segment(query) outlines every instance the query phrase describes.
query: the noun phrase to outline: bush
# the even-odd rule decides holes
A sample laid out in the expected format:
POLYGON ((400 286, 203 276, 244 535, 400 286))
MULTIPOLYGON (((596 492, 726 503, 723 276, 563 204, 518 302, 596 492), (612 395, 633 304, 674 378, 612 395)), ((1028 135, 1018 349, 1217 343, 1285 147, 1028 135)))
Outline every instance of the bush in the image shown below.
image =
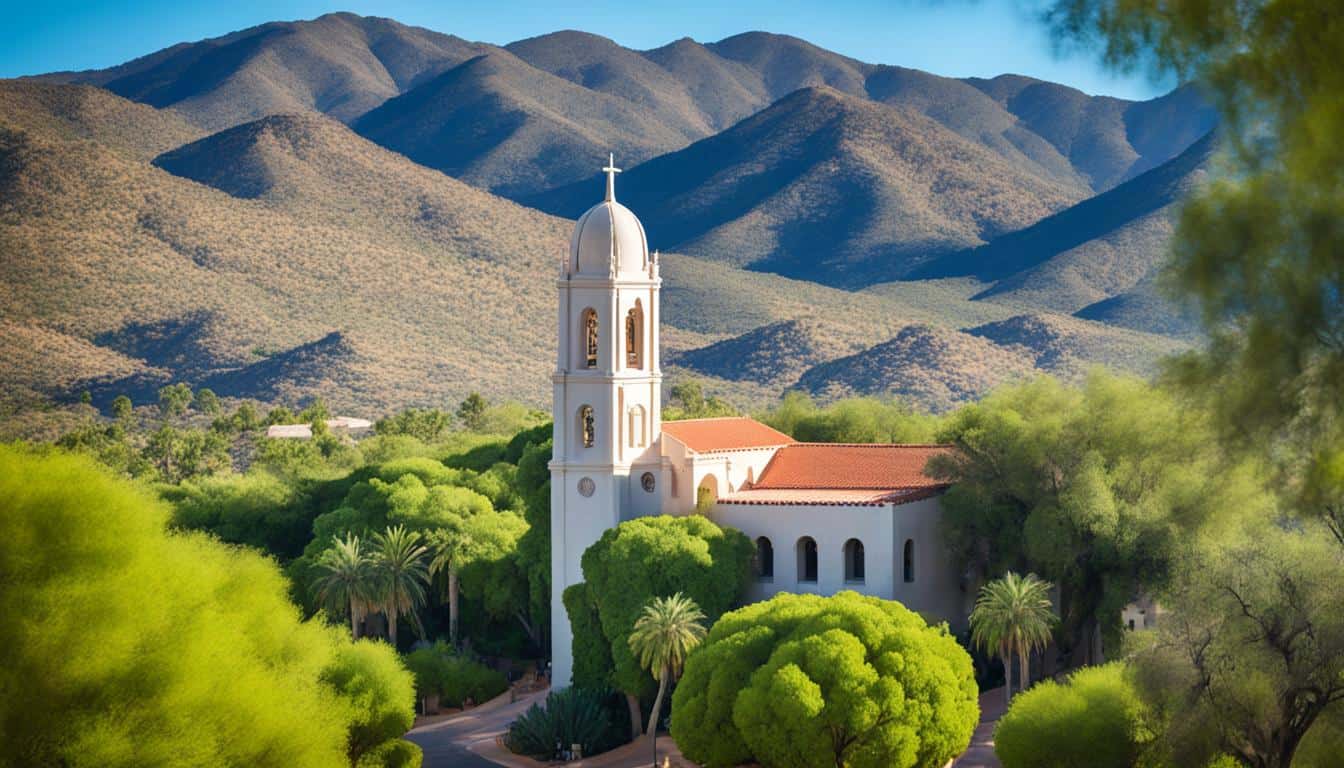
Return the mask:
POLYGON ((899 603, 843 591, 832 597, 786 594, 723 615, 687 661, 683 677, 674 694, 671 731, 686 758, 711 768, 755 761, 764 766, 888 766, 904 768, 940 766, 966 749, 978 720, 978 696, 971 659, 943 626, 933 627, 899 603))
POLYGON ((323 768, 348 764, 349 704, 321 677, 348 639, 320 622, 303 622, 286 596, 287 583, 272 560, 195 534, 168 534, 168 507, 141 488, 111 477, 88 459, 57 453, 41 457, 0 446, 0 610, 0 691, 0 766, 53 766, 234 765, 323 768))
POLYGON ((469 699, 479 704, 494 698, 508 689, 508 681, 504 674, 454 652, 448 644, 441 641, 430 647, 416 650, 405 656, 405 663, 414 675, 416 692, 421 697, 438 695, 442 706, 457 707, 469 699))
POLYGON ((348 750, 352 762, 359 762, 362 756, 398 739, 413 726, 414 718, 414 680, 401 663, 392 647, 382 642, 361 640, 340 648, 332 662, 323 672, 323 680, 340 692, 349 704, 351 721, 349 729, 348 750))
POLYGON ((1118 662, 1076 671, 1064 685, 1049 679, 1018 695, 998 724, 994 733, 995 751, 1005 768, 1127 768, 1138 763, 1146 745, 1152 738, 1149 713, 1122 664, 1118 662))
POLYGON ((356 768, 420 768, 423 760, 423 752, 419 746, 402 738, 393 741, 389 741, 363 755, 356 764, 356 768))
POLYGON ((549 695, 544 704, 535 704, 511 724, 505 738, 505 744, 513 752, 543 760, 553 757, 557 743, 567 750, 574 744, 580 744, 585 756, 598 754, 624 744, 629 731, 628 714, 623 718, 619 714, 625 709, 617 695, 609 691, 571 687, 549 695))

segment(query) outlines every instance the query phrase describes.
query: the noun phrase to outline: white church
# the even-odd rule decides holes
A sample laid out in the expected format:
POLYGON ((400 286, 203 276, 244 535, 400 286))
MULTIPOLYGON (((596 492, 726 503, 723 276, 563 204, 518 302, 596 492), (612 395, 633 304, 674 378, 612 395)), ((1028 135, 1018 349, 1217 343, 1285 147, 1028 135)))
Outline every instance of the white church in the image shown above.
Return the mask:
POLYGON ((615 166, 608 163, 605 198, 579 218, 558 281, 558 359, 554 376, 554 445, 552 463, 552 680, 557 688, 570 684, 572 668, 572 633, 561 595, 566 587, 582 581, 581 555, 608 529, 637 516, 706 514, 714 522, 740 530, 756 542, 757 556, 748 600, 760 600, 779 592, 831 594, 846 589, 903 602, 908 608, 949 621, 955 631, 964 626, 970 601, 954 564, 943 554, 939 498, 947 486, 922 472, 929 457, 947 448, 930 445, 860 445, 801 443, 755 420, 737 417, 661 422, 660 265, 650 254, 642 222, 615 199, 615 166))

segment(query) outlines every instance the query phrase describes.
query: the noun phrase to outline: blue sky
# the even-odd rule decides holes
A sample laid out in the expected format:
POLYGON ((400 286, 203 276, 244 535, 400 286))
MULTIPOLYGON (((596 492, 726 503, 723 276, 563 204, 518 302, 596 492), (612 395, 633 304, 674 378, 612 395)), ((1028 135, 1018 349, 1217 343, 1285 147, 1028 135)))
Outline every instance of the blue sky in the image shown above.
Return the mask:
POLYGON ((1168 90, 1171 84, 1155 84, 1142 75, 1123 77, 1107 71, 1090 55, 1057 56, 1044 25, 1025 7, 1040 0, 841 0, 802 2, 795 0, 682 0, 675 2, 649 0, 477 0, 473 2, 406 0, 331 3, 318 0, 244 0, 195 2, 180 0, 122 0, 118 2, 75 2, 71 0, 0 0, 0 76, 7 77, 58 70, 107 67, 177 43, 211 37, 268 21, 306 19, 339 10, 386 17, 475 40, 499 44, 560 29, 579 29, 607 36, 626 46, 642 49, 656 47, 685 35, 706 43, 751 29, 790 34, 864 61, 913 67, 948 76, 992 76, 1010 71, 1068 84, 1087 92, 1145 99, 1168 90))

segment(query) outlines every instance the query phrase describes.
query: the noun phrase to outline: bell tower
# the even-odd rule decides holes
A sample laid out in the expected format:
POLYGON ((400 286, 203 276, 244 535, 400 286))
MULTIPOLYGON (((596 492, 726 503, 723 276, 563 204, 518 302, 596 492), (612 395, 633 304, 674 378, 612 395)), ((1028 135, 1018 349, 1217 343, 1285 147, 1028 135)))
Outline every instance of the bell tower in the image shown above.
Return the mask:
POLYGON ((572 631, 562 599, 564 588, 583 580, 580 561, 584 551, 608 529, 632 517, 661 513, 667 484, 659 449, 661 406, 661 379, 658 325, 660 318, 660 276, 656 254, 651 259, 643 226, 629 209, 615 201, 615 158, 608 156, 605 199, 579 217, 558 280, 558 351, 553 383, 554 448, 551 464, 552 628, 553 688, 569 686, 572 670, 572 631))

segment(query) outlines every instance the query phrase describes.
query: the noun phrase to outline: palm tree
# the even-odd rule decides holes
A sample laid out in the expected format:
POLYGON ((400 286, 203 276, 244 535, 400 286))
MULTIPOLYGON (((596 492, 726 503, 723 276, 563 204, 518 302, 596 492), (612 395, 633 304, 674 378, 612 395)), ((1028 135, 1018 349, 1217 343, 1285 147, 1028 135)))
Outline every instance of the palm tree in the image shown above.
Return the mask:
POLYGON ((425 600, 425 588, 429 581, 427 565, 428 551, 421 543, 418 533, 406 530, 404 526, 388 527, 384 534, 374 534, 376 546, 372 559, 379 581, 379 604, 388 619, 389 640, 395 649, 397 642, 397 623, 399 615, 412 614, 425 600))
POLYGON ((465 550, 471 545, 471 537, 456 527, 441 529, 434 534, 431 545, 433 557, 429 566, 429 574, 446 573, 446 593, 449 609, 449 634, 452 645, 457 646, 459 631, 459 575, 465 550))
POLYGON ((670 680, 680 675, 687 655, 705 638, 706 630, 701 623, 706 617, 694 601, 679 592, 670 597, 652 599, 636 622, 628 641, 632 652, 637 656, 642 667, 649 670, 660 683, 646 732, 653 741, 656 761, 656 734, 661 705, 670 680))
POLYGON ((348 532, 345 538, 333 537, 333 546, 321 552, 315 566, 324 572, 312 585, 320 600, 334 613, 340 614, 348 610, 351 624, 352 639, 359 639, 358 625, 366 613, 376 591, 375 576, 368 554, 363 551, 360 538, 348 532))
POLYGON ((1058 622, 1049 595, 1053 585, 1031 573, 1022 577, 1010 571, 1002 578, 985 584, 981 589, 975 606, 969 617, 972 629, 972 641, 987 652, 997 654, 1005 664, 1005 702, 1010 701, 1012 693, 1011 678, 1011 660, 1015 654, 1019 660, 1019 690, 1025 690, 1029 675, 1028 662, 1030 653, 1044 649, 1050 641, 1052 629, 1058 622))

